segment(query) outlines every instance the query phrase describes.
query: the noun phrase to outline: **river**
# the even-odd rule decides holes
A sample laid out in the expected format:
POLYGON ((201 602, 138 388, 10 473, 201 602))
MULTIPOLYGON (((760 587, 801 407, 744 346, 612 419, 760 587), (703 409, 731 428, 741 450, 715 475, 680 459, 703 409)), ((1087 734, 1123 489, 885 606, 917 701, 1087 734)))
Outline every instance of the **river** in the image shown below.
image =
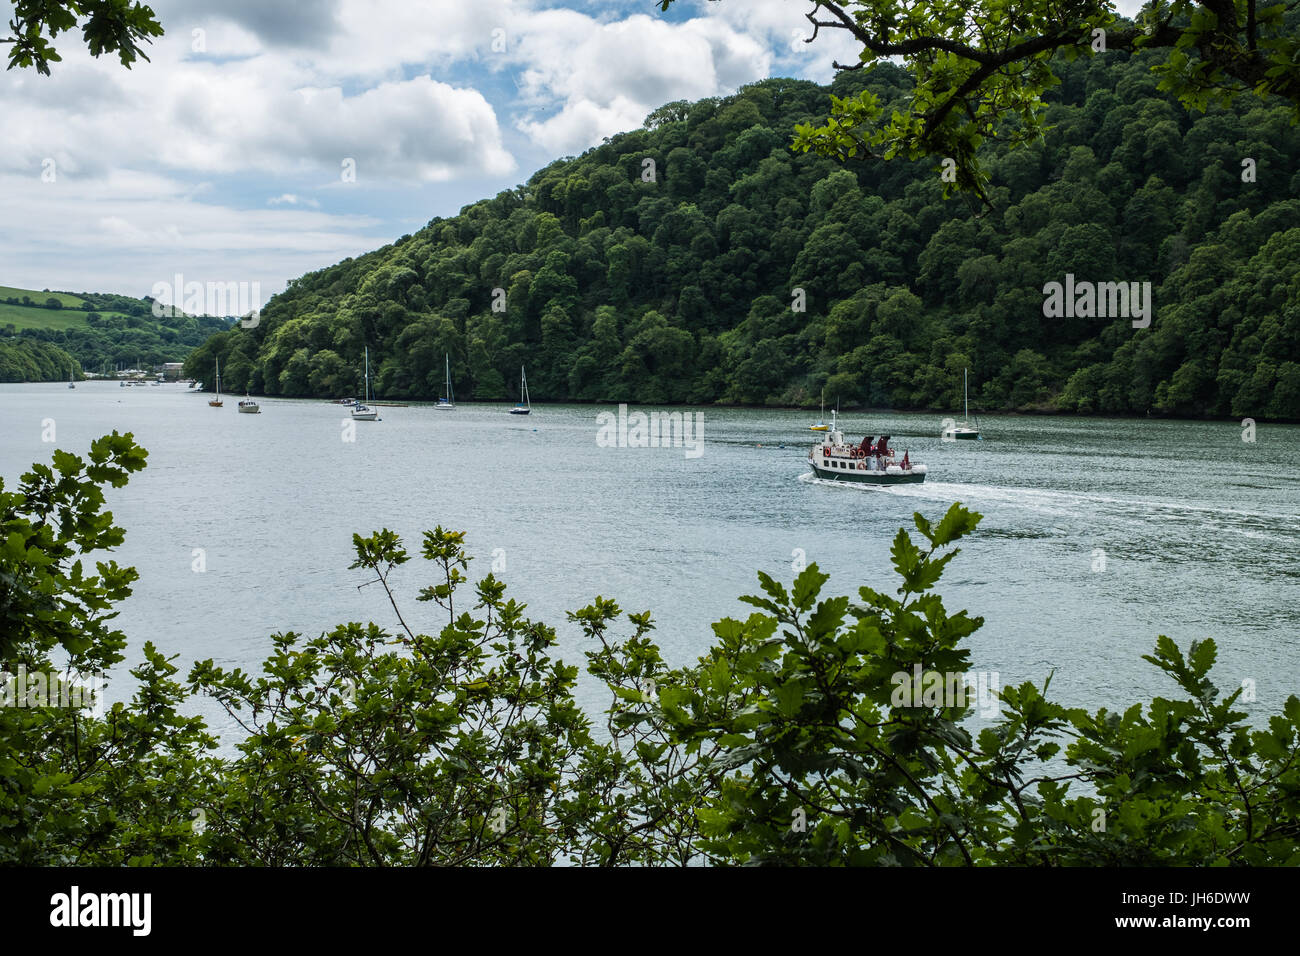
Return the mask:
MULTIPOLYGON (((713 620, 751 612, 736 597, 757 591, 758 568, 788 583, 801 554, 832 575, 824 595, 897 587, 889 563, 889 543, 916 510, 936 520, 956 500, 985 516, 938 585, 950 614, 964 608, 987 622, 970 640, 973 670, 997 673, 1001 686, 1053 676, 1052 696, 1068 705, 1121 708, 1175 688, 1141 657, 1165 633, 1183 645, 1208 635, 1219 644, 1218 686, 1255 682, 1251 718, 1278 711, 1285 696, 1300 690, 1300 426, 1260 424, 1251 443, 1238 423, 1055 417, 986 416, 983 442, 942 442, 939 415, 846 413, 840 420, 851 440, 883 432, 929 470, 924 484, 878 488, 809 482, 806 461, 814 412, 704 408, 701 449, 599 447, 596 406, 537 406, 530 417, 507 415, 505 406, 385 407, 377 423, 351 423, 344 408, 319 401, 262 400, 262 415, 238 415, 234 395, 218 410, 180 384, 122 389, 116 383, 84 382, 74 390, 56 384, 0 386, 0 472, 8 489, 33 461, 48 461, 55 446, 84 455, 92 439, 113 430, 131 433, 149 452, 148 467, 107 498, 127 537, 115 557, 142 575, 118 620, 132 642, 125 669, 148 639, 187 665, 203 658, 257 672, 278 630, 315 635, 341 622, 364 619, 395 627, 392 608, 361 571, 350 571, 353 533, 388 528, 401 534, 415 557, 394 575, 407 622, 428 632, 442 625, 434 607, 414 601, 433 569, 418 557, 421 532, 438 524, 468 532, 472 579, 487 573, 495 559, 511 595, 560 632, 560 656, 581 665, 581 636, 563 615, 603 594, 630 611, 650 609, 668 662, 684 665, 708 648, 713 620)), ((209 700, 193 702, 223 734, 232 728, 209 700)), ((605 697, 585 683, 583 703, 600 707, 605 697)), ((110 701, 128 688, 120 679, 110 686, 110 701)))

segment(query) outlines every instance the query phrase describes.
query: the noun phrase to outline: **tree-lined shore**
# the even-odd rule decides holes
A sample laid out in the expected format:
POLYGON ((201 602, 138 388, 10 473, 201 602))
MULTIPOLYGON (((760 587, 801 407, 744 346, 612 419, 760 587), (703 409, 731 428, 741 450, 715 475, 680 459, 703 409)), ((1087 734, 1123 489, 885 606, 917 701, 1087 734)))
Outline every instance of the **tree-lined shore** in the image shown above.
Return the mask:
POLYGON ((333 397, 359 392, 362 348, 369 347, 378 395, 433 400, 442 390, 444 355, 450 355, 456 394, 466 400, 513 400, 520 364, 527 364, 534 400, 807 406, 819 404, 911 410, 960 408, 962 368, 970 368, 972 405, 980 410, 1300 420, 1300 170, 1300 139, 1285 102, 1244 98, 1197 113, 1156 89, 1155 54, 1117 52, 1053 63, 1063 82, 1046 93, 1046 138, 1025 148, 985 147, 990 209, 967 197, 946 198, 941 160, 839 160, 790 148, 793 128, 823 118, 830 100, 869 90, 888 108, 904 104, 911 82, 903 70, 884 63, 868 74, 842 73, 829 87, 778 78, 755 83, 729 98, 667 104, 650 115, 644 127, 539 171, 523 186, 470 206, 374 252, 304 276, 266 306, 259 326, 217 334, 192 354, 186 372, 200 378, 218 356, 229 388, 269 395, 333 397), (1136 329, 1128 315, 1045 316, 1045 285, 1068 277, 1090 282, 1150 283, 1151 326, 1136 329))

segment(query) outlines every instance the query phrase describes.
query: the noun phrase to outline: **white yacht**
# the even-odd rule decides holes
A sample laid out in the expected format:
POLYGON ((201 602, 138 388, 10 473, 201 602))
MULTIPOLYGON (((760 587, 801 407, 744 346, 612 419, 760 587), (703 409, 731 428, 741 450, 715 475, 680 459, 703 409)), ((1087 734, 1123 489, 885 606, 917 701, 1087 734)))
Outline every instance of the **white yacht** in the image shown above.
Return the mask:
POLYGON ((446 367, 445 396, 439 398, 436 408, 440 410, 447 410, 454 409, 454 397, 453 393, 449 367, 449 354, 445 359, 446 367))
MULTIPOLYGON (((361 402, 355 402, 351 410, 351 416, 354 421, 379 421, 378 414, 376 410, 361 402)), ((368 345, 365 350, 365 403, 371 401, 369 383, 368 360, 368 345)))
POLYGON ((946 420, 941 436, 944 441, 965 440, 983 440, 977 427, 971 426, 969 419, 968 386, 968 377, 967 372, 964 368, 964 390, 965 420, 961 423, 957 423, 946 420))
POLYGON ((521 388, 520 399, 513 408, 510 409, 510 414, 519 415, 526 415, 531 413, 531 406, 526 379, 523 366, 521 366, 521 388))

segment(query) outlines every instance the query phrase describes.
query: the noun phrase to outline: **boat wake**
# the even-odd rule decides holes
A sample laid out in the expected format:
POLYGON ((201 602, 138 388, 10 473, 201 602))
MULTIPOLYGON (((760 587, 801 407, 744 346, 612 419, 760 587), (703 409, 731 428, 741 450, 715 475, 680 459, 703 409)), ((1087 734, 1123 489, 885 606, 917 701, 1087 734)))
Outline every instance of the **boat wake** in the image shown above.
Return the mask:
POLYGON ((798 477, 806 483, 859 490, 884 491, 896 496, 947 502, 959 501, 978 510, 982 507, 1003 506, 1094 524, 1103 518, 1150 526, 1178 523, 1194 524, 1208 532, 1230 534, 1253 540, 1284 542, 1292 546, 1300 532, 1300 518, 1295 515, 1208 506, 1166 499, 1126 498, 1094 493, 929 481, 922 484, 902 484, 887 486, 860 485, 817 478, 807 472, 798 477))
POLYGON ((1189 516, 1228 516, 1291 523, 1296 530, 1300 530, 1300 521, 1296 515, 1254 511, 1216 506, 1200 505, 1166 499, 1127 498, 1084 492, 938 482, 929 482, 924 485, 902 486, 901 491, 925 497, 949 498, 974 497, 1012 504, 1021 503, 1028 506, 1059 507, 1067 509, 1064 513, 1077 513, 1068 509, 1081 507, 1091 510, 1098 505, 1185 514, 1189 516))

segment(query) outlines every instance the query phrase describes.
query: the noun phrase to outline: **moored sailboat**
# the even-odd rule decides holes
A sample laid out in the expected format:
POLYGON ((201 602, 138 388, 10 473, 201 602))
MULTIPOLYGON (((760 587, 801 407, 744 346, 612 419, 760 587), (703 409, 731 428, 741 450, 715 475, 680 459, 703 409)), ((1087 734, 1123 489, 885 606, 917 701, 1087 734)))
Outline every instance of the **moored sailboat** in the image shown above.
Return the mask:
POLYGON ((526 415, 531 413, 531 406, 526 379, 523 366, 521 364, 521 388, 520 399, 513 408, 510 409, 510 414, 519 415, 526 415))
POLYGON ((441 397, 435 407, 441 410, 447 410, 454 409, 454 397, 451 380, 449 364, 449 354, 445 358, 446 373, 445 384, 445 395, 441 397))
POLYGON ((964 384, 964 413, 965 419, 962 423, 946 422, 941 436, 944 441, 964 440, 983 440, 978 428, 971 426, 969 419, 968 384, 968 374, 965 368, 963 372, 964 384))
POLYGON ((817 422, 809 426, 810 431, 822 432, 828 432, 831 426, 824 422, 824 393, 823 395, 819 417, 817 422))
POLYGON ((208 403, 210 407, 222 407, 223 403, 221 399, 220 386, 219 360, 214 359, 215 389, 215 398, 208 403))
POLYGON ((365 350, 365 396, 364 403, 359 402, 354 404, 351 411, 351 416, 354 421, 378 421, 378 412, 366 405, 370 400, 369 376, 368 367, 368 345, 365 350))

